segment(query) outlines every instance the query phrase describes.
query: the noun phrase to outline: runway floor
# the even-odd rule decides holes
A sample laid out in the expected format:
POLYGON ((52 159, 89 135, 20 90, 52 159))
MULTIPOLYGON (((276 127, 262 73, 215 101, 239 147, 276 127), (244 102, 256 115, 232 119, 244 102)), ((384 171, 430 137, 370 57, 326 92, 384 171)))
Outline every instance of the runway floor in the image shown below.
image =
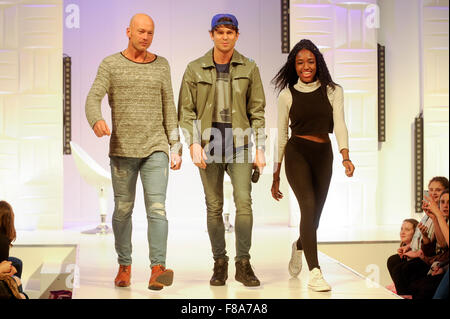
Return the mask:
MULTIPOLYGON (((134 226, 133 233, 133 257, 131 286, 127 288, 115 288, 113 281, 118 269, 114 247, 114 238, 111 233, 103 236, 81 234, 79 229, 74 228, 61 231, 47 231, 19 232, 16 245, 46 245, 50 244, 69 245, 73 244, 77 246, 77 266, 79 271, 73 292, 73 299, 262 299, 395 299, 400 297, 375 283, 371 282, 348 267, 320 252, 319 261, 325 278, 333 288, 331 292, 314 292, 307 288, 308 272, 306 261, 303 256, 303 270, 298 278, 291 278, 286 268, 290 257, 291 245, 296 238, 298 230, 284 226, 254 226, 251 254, 251 260, 255 273, 261 281, 261 287, 249 288, 234 280, 235 268, 233 260, 235 253, 235 232, 226 234, 228 256, 230 257, 229 270, 229 277, 225 286, 213 287, 208 284, 212 273, 213 263, 208 235, 205 229, 199 226, 183 224, 171 225, 169 231, 167 267, 173 269, 175 274, 173 285, 157 292, 147 289, 150 272, 146 231, 146 225, 134 226)), ((341 229, 334 232, 319 229, 318 238, 319 242, 396 240, 398 236, 398 228, 386 228, 356 229, 341 229)))

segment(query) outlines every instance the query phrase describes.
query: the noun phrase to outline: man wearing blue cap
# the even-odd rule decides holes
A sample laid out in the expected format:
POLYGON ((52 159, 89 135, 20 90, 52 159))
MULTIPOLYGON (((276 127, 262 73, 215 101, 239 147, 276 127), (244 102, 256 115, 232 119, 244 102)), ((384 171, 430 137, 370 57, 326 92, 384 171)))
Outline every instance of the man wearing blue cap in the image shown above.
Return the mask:
POLYGON ((265 97, 259 71, 254 61, 245 57, 234 49, 239 36, 238 22, 235 16, 230 14, 217 14, 212 18, 210 34, 214 47, 203 56, 188 64, 181 85, 178 109, 178 118, 194 164, 198 166, 204 190, 207 209, 207 226, 212 248, 214 262, 214 272, 209 284, 216 286, 224 285, 228 277, 228 260, 225 241, 225 229, 222 215, 223 209, 223 181, 225 172, 229 175, 233 186, 233 195, 236 208, 235 230, 236 234, 236 272, 235 279, 247 286, 259 286, 260 282, 254 273, 250 264, 250 248, 253 222, 251 192, 251 183, 252 169, 256 168, 261 172, 266 164, 264 153, 265 137, 265 120, 264 115, 265 97), (252 146, 251 135, 254 135, 256 147, 255 157, 252 161, 252 146))

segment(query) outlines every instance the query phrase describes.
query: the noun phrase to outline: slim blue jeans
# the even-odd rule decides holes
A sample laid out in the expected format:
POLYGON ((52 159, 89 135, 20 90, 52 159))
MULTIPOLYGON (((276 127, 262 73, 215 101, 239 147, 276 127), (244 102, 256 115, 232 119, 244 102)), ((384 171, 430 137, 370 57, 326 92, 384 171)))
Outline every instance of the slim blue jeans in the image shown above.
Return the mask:
POLYGON ((168 157, 166 153, 162 152, 155 152, 145 158, 131 158, 111 156, 110 160, 115 206, 112 221, 113 230, 115 238, 115 248, 118 255, 118 263, 121 265, 129 265, 133 262, 131 257, 132 249, 131 237, 132 233, 132 214, 135 200, 136 184, 138 175, 140 174, 143 187, 148 226, 147 234, 149 247, 149 255, 151 266, 160 265, 165 266, 168 230, 168 221, 166 217, 165 204, 168 179, 168 157))

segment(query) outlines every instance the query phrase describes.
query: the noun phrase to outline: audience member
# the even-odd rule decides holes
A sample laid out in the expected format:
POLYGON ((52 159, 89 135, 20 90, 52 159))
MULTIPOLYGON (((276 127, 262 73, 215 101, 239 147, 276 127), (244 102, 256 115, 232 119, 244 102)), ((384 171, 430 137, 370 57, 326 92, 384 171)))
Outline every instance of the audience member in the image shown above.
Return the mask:
MULTIPOLYGON (((391 256, 388 260, 388 268, 392 278, 395 278, 392 276, 397 276, 397 271, 401 271, 401 265, 409 260, 405 254, 404 247, 409 247, 418 224, 418 220, 410 218, 412 219, 405 219, 402 224, 400 233, 400 237, 401 241, 400 246, 397 251, 397 254, 391 256)), ((392 291, 396 292, 394 284, 393 287, 388 285, 388 289, 392 290, 392 291)))
MULTIPOLYGON (((436 241, 437 235, 439 243, 438 247, 445 246, 445 242, 441 242, 443 237, 439 227, 435 235, 435 228, 433 224, 433 220, 430 216, 429 207, 424 203, 422 207, 425 213, 421 221, 416 228, 411 242, 400 247, 397 255, 390 256, 387 263, 388 269, 395 286, 396 292, 400 295, 411 295, 409 287, 411 283, 425 277, 429 271, 431 264, 428 263, 431 259, 425 256, 422 247, 422 243, 429 244, 436 241)), ((428 184, 428 190, 430 198, 437 202, 443 191, 448 188, 449 182, 445 177, 438 176, 432 178, 428 184)))
POLYGON ((15 271, 13 269, 12 262, 5 260, 0 263, 0 299, 27 299, 27 296, 21 290, 21 281, 18 277, 13 275, 15 271))
MULTIPOLYGON (((421 245, 423 234, 422 229, 423 229, 422 225, 427 228, 427 236, 430 240, 434 235, 434 227, 432 217, 431 219, 428 213, 427 215, 428 209, 424 204, 422 208, 426 214, 425 214, 420 222, 419 227, 417 228, 410 246, 411 250, 417 253, 410 253, 410 257, 420 257, 421 253, 421 245)), ((444 190, 449 188, 449 180, 445 177, 440 176, 436 176, 431 179, 428 185, 428 190, 429 196, 436 202, 438 202, 441 195, 444 190)), ((438 241, 441 245, 445 244, 440 240, 442 239, 439 235, 438 241)))
POLYGON ((446 219, 448 219, 448 189, 440 191, 440 197, 438 198, 439 206, 436 202, 435 197, 431 194, 425 197, 423 208, 426 215, 431 222, 427 224, 435 230, 430 234, 429 228, 420 222, 416 228, 421 234, 420 249, 416 251, 405 249, 406 245, 400 248, 397 255, 391 256, 388 260, 388 268, 395 285, 396 290, 399 295, 411 295, 413 299, 428 299, 432 298, 436 291, 444 276, 445 271, 448 267, 448 227, 446 219))
MULTIPOLYGON (((442 193, 447 195, 441 196, 439 203, 439 207, 433 202, 428 199, 430 203, 430 209, 431 213, 435 216, 437 220, 436 224, 438 224, 442 232, 446 242, 447 246, 449 246, 449 226, 447 222, 449 213, 449 202, 448 189, 442 193)), ((444 276, 441 281, 432 299, 448 299, 449 289, 449 276, 448 265, 444 276)))
POLYGON ((9 256, 9 251, 13 241, 16 239, 16 232, 14 224, 14 213, 12 208, 10 204, 5 201, 0 201, 0 261, 1 265, 0 270, 0 274, 4 275, 8 275, 14 278, 18 285, 19 292, 26 298, 28 299, 27 295, 23 291, 20 279, 22 274, 22 261, 17 258, 9 256))
MULTIPOLYGON (((414 299, 431 299, 435 294, 441 282, 445 285, 445 272, 448 271, 449 256, 448 241, 448 207, 449 197, 448 188, 442 192, 437 205, 435 199, 431 196, 425 196, 424 206, 426 214, 433 220, 436 235, 434 239, 430 241, 423 240, 422 245, 424 256, 423 260, 431 266, 427 275, 411 283, 409 289, 414 299), (439 244, 438 239, 441 235, 443 243, 439 244)), ((448 279, 447 286, 448 288, 448 279)))
POLYGON ((0 299, 27 299, 24 294, 19 292, 19 288, 20 280, 16 277, 12 277, 9 275, 0 272, 0 299))

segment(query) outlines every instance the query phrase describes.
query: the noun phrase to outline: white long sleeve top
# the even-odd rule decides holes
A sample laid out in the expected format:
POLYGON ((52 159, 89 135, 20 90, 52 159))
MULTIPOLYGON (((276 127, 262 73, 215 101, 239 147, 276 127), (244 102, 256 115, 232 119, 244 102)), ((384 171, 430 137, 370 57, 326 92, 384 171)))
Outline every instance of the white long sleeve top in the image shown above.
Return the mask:
MULTIPOLYGON (((348 131, 345 123, 344 108, 344 95, 342 87, 337 84, 333 90, 329 85, 327 88, 327 95, 333 110, 334 131, 340 152, 344 148, 348 149, 348 131)), ((280 92, 278 100, 278 144, 275 162, 281 163, 283 159, 286 145, 288 140, 289 116, 290 109, 292 105, 292 95, 288 87, 280 92)), ((321 85, 319 81, 308 83, 303 83, 299 78, 298 83, 294 85, 294 89, 304 93, 312 92, 319 88, 321 85)))

